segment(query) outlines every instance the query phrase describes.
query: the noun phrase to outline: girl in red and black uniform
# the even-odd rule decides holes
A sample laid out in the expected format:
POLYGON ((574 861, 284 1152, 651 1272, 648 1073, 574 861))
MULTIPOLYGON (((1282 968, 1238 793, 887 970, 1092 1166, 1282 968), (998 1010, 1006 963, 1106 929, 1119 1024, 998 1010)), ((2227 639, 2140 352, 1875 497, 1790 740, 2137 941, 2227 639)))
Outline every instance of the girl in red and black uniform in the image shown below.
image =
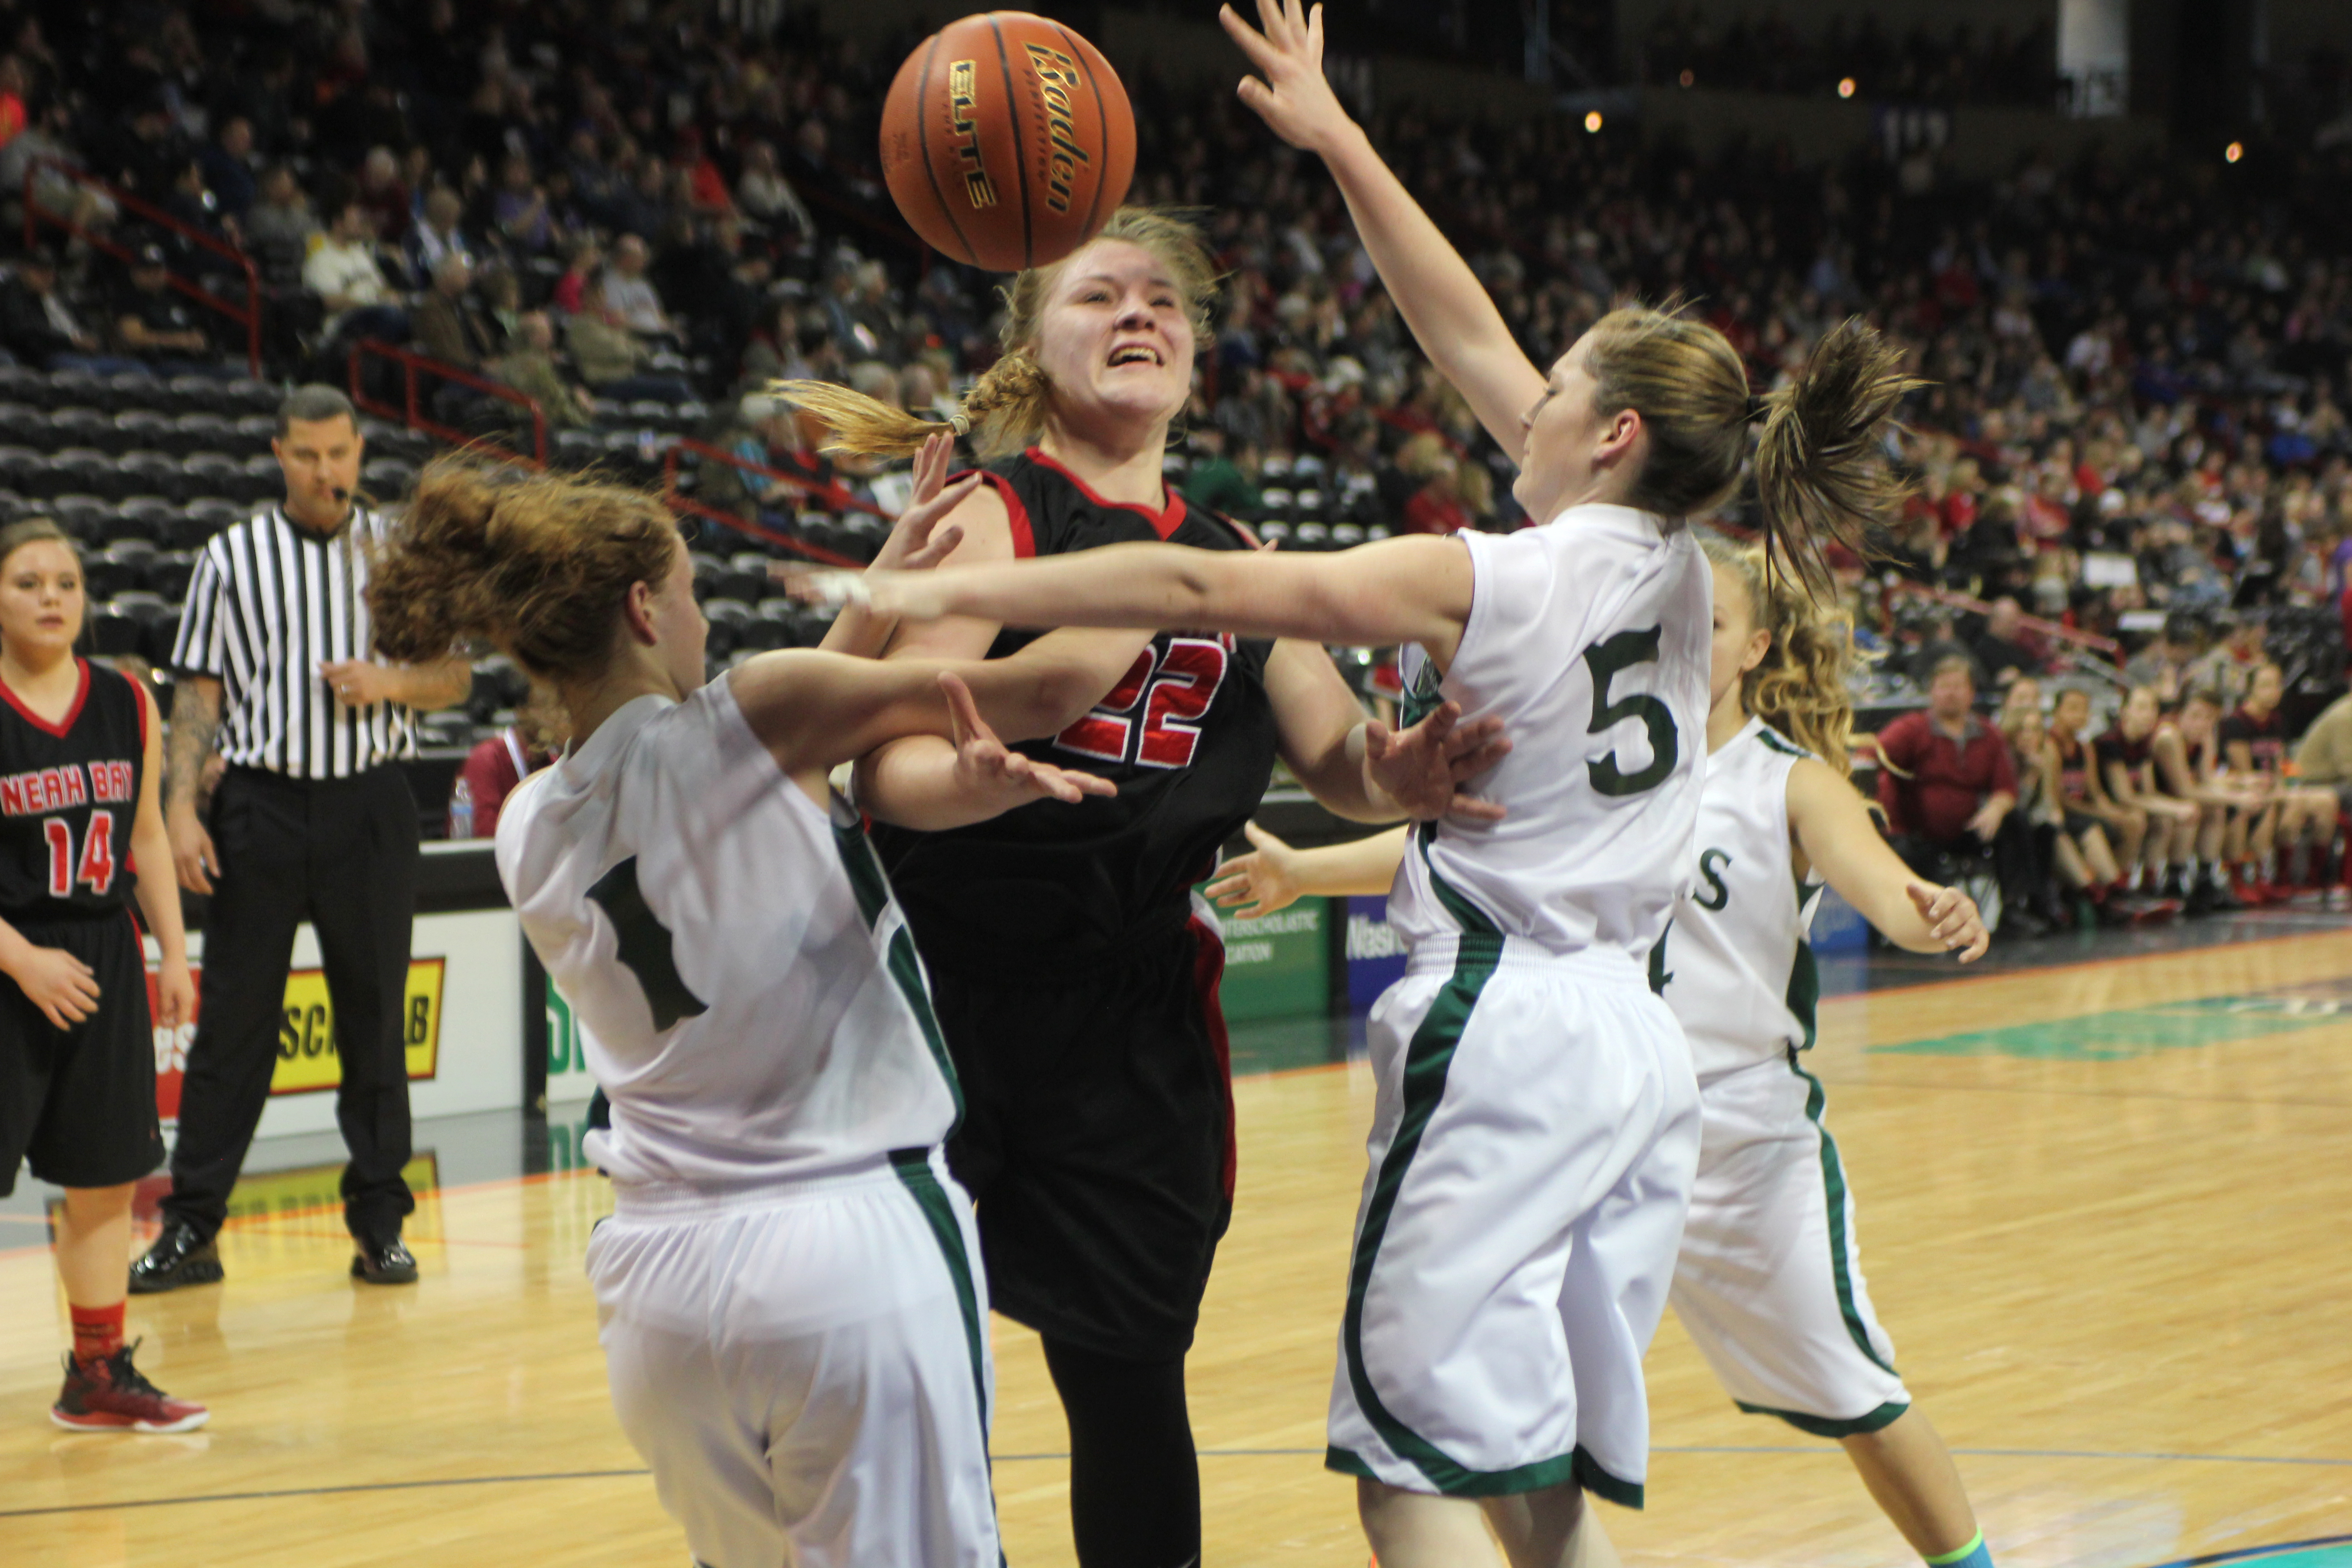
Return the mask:
POLYGON ((2263 900, 2285 899, 2315 886, 2312 848, 2315 845, 2324 859, 2334 839, 2338 807, 2334 790, 2294 784, 2289 765, 2291 735, 2278 709, 2284 694, 2283 673, 2276 664, 2264 662, 2253 669, 2243 706, 2220 722, 2219 736, 2223 760, 2231 774, 2265 777, 2273 786, 2272 804, 2253 823, 2245 847, 2244 879, 2263 900), (2283 881, 2275 850, 2281 839, 2290 847, 2283 881))
POLYGON ((182 1432, 204 1424, 206 1408, 164 1395, 135 1370, 124 1330, 132 1184, 163 1159, 142 942, 126 907, 133 887, 163 954, 158 985, 163 1024, 176 1028, 194 1007, 173 864, 157 799, 161 731, 151 699, 129 678, 75 658, 85 606, 79 561, 68 538, 51 521, 33 518, 0 530, 0 1197, 12 1193, 19 1164, 67 1190, 55 1249, 72 1318, 74 1346, 51 1419, 68 1429, 182 1432))
POLYGON ((2158 691, 2151 686, 2132 687, 2110 731, 2092 744, 2101 784, 2116 809, 2139 813, 2147 824, 2143 857, 2124 868, 2132 890, 2145 889, 2167 900, 2184 900, 2192 913, 2212 907, 2210 885, 2197 870, 2196 842, 2206 810, 2164 793, 2156 747, 2161 712, 2158 691))
POLYGON ((2123 890, 2123 867, 2137 863, 2146 828, 2146 816, 2119 809, 2107 800, 2099 779, 2095 747, 2082 736, 2091 719, 2088 695, 2079 689, 2060 691, 2052 708, 2044 746, 2053 760, 2063 833, 2074 842, 2095 879, 2085 892, 2104 916, 2110 912, 2110 898, 2123 890), (2110 847, 2110 832, 2120 837, 2120 849, 2110 847))

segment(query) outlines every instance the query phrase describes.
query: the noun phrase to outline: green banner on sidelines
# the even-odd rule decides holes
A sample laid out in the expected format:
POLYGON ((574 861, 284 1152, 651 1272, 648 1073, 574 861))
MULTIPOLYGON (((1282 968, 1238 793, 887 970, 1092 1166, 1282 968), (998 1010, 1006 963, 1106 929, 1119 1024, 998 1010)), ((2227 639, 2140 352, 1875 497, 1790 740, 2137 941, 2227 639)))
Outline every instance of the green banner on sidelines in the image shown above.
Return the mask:
POLYGON ((1310 897, 1262 920, 1223 919, 1225 962, 1221 994, 1223 1015, 1230 1023, 1324 1014, 1329 1005, 1328 900, 1310 897))

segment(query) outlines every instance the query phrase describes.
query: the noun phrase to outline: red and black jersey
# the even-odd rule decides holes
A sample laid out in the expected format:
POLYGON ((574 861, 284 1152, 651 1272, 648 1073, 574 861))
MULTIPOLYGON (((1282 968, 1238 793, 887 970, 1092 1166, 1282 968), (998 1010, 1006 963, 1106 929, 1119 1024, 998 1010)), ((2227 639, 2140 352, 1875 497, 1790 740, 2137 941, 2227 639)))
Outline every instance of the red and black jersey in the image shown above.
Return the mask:
MULTIPOLYGON (((877 824, 873 837, 923 954, 935 965, 994 972, 1066 965, 1115 953, 1185 925, 1191 887, 1212 869, 1218 850, 1260 805, 1276 756, 1276 725, 1264 679, 1272 643, 1203 631, 1160 633, 1098 706, 1056 737, 1015 747, 1038 761, 1094 773, 1118 784, 1117 797, 1030 804, 980 825, 929 834, 877 824)), ((1034 448, 984 471, 1005 505, 1016 555, 1048 556, 1121 542, 1162 541, 1212 551, 1254 548, 1235 526, 1192 509, 1171 488, 1165 510, 1105 500, 1061 465, 1034 448)), ((989 657, 1012 655, 1040 634, 1006 629, 989 657)))
POLYGON ((2268 715, 2259 719, 2242 707, 2220 721, 2219 737, 2225 748, 2231 742, 2247 742, 2255 770, 2275 775, 2282 772, 2287 756, 2288 737, 2281 712, 2274 708, 2268 715))
POLYGON ((26 710, 17 694, 0 684, 0 916, 37 921, 112 912, 124 907, 132 889, 130 853, 146 743, 146 704, 127 676, 78 660, 79 689, 62 722, 53 725, 26 710))
POLYGON ((2095 750, 2078 738, 2062 736, 2053 732, 2050 737, 2059 761, 2058 778, 2059 795, 2062 804, 2078 807, 2088 803, 2091 787, 2091 772, 2095 760, 2095 750))
POLYGON ((2119 763, 2125 768, 2136 789, 2144 793, 2156 793, 2153 762, 2154 731, 2136 741, 2126 738, 2119 728, 2114 728, 2093 743, 2102 784, 2106 782, 2104 768, 2112 763, 2119 763))

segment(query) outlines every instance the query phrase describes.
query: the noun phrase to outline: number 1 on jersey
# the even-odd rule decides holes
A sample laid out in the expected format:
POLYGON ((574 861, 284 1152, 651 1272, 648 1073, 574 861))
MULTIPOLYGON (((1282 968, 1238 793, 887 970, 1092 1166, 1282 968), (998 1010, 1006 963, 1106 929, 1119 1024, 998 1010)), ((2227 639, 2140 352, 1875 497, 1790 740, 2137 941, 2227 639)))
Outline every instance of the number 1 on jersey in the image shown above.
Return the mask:
POLYGON ((1612 701, 1608 694, 1612 679, 1632 665, 1659 660, 1662 627, 1622 631, 1585 649, 1582 656, 1592 679, 1594 709, 1588 732, 1600 735, 1619 722, 1637 718, 1645 727, 1653 756, 1650 763, 1632 774, 1624 773, 1613 753, 1588 763, 1589 778, 1594 788, 1605 796, 1622 797, 1653 789, 1664 781, 1678 761, 1679 741, 1671 710, 1656 696, 1641 692, 1612 701))

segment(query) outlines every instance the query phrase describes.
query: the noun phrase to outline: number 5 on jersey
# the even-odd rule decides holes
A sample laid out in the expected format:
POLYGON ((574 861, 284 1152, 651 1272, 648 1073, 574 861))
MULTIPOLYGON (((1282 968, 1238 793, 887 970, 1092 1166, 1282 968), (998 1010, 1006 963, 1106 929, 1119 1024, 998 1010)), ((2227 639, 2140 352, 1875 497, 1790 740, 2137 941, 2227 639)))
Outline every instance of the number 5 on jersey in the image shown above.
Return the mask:
POLYGON ((1598 736, 1623 721, 1638 719, 1646 731, 1653 757, 1649 764, 1630 774, 1622 771, 1614 753, 1588 762, 1589 777, 1594 788, 1605 796, 1622 797, 1653 789, 1664 781, 1678 761, 1679 741, 1672 712, 1659 698, 1647 693, 1631 694, 1612 701, 1609 696, 1612 679, 1632 665, 1656 662, 1660 656, 1662 626, 1620 632, 1585 649, 1582 655, 1592 680, 1594 710, 1588 731, 1598 736))
POLYGON ((1172 636, 1143 650, 1120 681, 1090 713, 1058 734, 1056 747, 1108 763, 1180 770, 1192 763, 1199 739, 1198 722, 1210 709, 1227 672, 1229 655, 1222 641, 1172 636))
POLYGON ((95 895, 102 897, 110 891, 116 871, 111 841, 111 812, 93 809, 89 816, 88 837, 76 871, 72 827, 64 818, 51 816, 43 823, 48 852, 48 894, 52 899, 70 899, 76 883, 86 883, 95 895))

